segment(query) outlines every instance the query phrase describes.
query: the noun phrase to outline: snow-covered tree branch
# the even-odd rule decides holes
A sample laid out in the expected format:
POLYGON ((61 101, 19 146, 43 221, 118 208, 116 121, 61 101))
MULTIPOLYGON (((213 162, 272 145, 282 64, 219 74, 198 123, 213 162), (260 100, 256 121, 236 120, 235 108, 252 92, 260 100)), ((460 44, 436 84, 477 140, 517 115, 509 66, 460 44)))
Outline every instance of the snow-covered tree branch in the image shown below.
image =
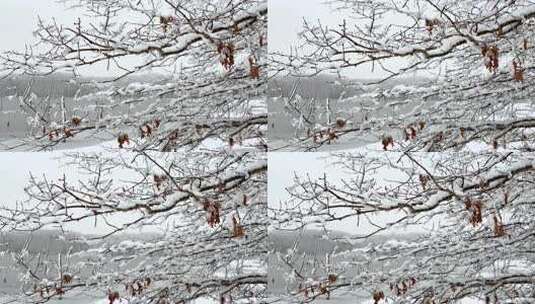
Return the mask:
MULTIPOLYGON (((294 275, 292 284, 297 287, 284 297, 289 302, 311 301, 345 289, 366 294, 377 303, 456 303, 461 300, 481 301, 476 303, 531 303, 534 299, 533 283, 535 279, 533 244, 534 239, 532 190, 534 166, 533 157, 528 155, 502 154, 410 154, 393 153, 386 155, 373 156, 354 153, 340 153, 333 157, 333 161, 343 174, 341 180, 327 175, 318 179, 297 174, 294 184, 289 187, 290 199, 279 206, 272 206, 271 213, 274 229, 294 230, 309 226, 327 227, 332 223, 345 221, 354 228, 354 235, 341 238, 346 241, 362 245, 346 251, 338 252, 332 259, 338 262, 330 267, 331 271, 311 276, 304 273, 298 251, 292 250, 280 257, 288 267, 286 271, 304 275, 294 275), (417 237, 405 240, 367 241, 377 236, 399 233, 407 229, 419 232, 417 237), (349 272, 349 268, 364 267, 365 271, 349 272)), ((336 238, 326 233, 325 238, 336 238)))
POLYGON ((38 42, 22 51, 7 51, 0 54, 0 69, 3 77, 30 79, 27 89, 17 95, 20 109, 29 123, 26 135, 0 143, 0 150, 46 151, 60 149, 68 149, 62 160, 70 170, 59 179, 32 168, 25 199, 15 202, 1 202, 0 225, 3 232, 42 232, 51 229, 68 235, 78 223, 93 222, 96 229, 81 236, 82 249, 48 256, 26 249, 11 253, 14 267, 21 273, 24 294, 17 301, 40 303, 57 300, 79 290, 101 293, 110 288, 109 303, 127 297, 131 303, 190 303, 195 301, 249 303, 261 301, 267 283, 265 255, 267 231, 266 206, 267 169, 266 150, 267 109, 265 105, 267 33, 267 3, 263 0, 188 1, 184 0, 111 0, 61 0, 80 15, 69 23, 39 19, 35 33, 38 42), (64 77, 72 74, 71 84, 79 90, 72 96, 44 96, 35 92, 34 87, 41 77, 64 77), (154 233, 154 238, 143 240, 143 232, 136 238, 121 238, 139 231, 154 233), (112 77, 99 77, 99 71, 112 73, 112 77))
POLYGON ((1 63, 5 76, 25 74, 44 76, 58 72, 72 72, 74 83, 85 67, 95 66, 116 71, 116 77, 84 84, 90 87, 76 95, 74 99, 79 104, 71 111, 72 115, 44 115, 35 107, 28 107, 29 94, 20 98, 34 131, 19 142, 5 147, 32 150, 48 149, 74 139, 87 140, 103 132, 113 136, 117 146, 146 150, 173 151, 177 148, 195 146, 212 139, 231 146, 240 144, 265 151, 264 135, 267 118, 263 97, 265 86, 265 57, 267 42, 267 4, 263 1, 250 0, 222 1, 85 1, 69 0, 64 2, 83 12, 83 16, 69 24, 59 24, 55 21, 40 20, 35 34, 39 42, 24 52, 9 51, 1 54, 1 63), (159 77, 151 81, 118 81, 155 72, 159 77))
POLYGON ((533 106, 529 99, 533 92, 533 35, 535 20, 535 3, 531 1, 452 1, 448 0, 410 1, 366 1, 338 0, 329 2, 348 18, 335 27, 306 21, 302 33, 300 51, 291 54, 279 52, 272 55, 273 69, 280 73, 290 73, 303 77, 325 72, 333 72, 358 84, 362 82, 357 80, 367 68, 381 77, 373 81, 365 81, 364 93, 346 98, 346 102, 355 104, 361 111, 357 117, 341 117, 340 123, 323 123, 304 129, 294 140, 295 149, 310 150, 335 142, 343 137, 373 135, 385 150, 397 149, 407 151, 447 151, 482 146, 488 149, 507 149, 519 151, 532 151, 533 131, 533 106), (425 77, 424 83, 409 83, 414 76, 425 77), (389 85, 392 81, 405 79, 406 85, 389 85))
POLYGON ((256 301, 262 298, 267 284, 265 259, 267 230, 266 203, 266 185, 267 163, 263 157, 248 153, 231 156, 225 153, 203 155, 211 159, 201 165, 196 161, 201 155, 189 158, 174 154, 132 154, 114 155, 76 153, 68 156, 79 172, 89 174, 87 179, 62 177, 58 179, 32 177, 31 182, 26 189, 29 198, 14 207, 2 207, 0 223, 9 231, 33 231, 51 229, 69 231, 77 222, 90 221, 100 229, 105 228, 106 232, 89 234, 83 242, 90 245, 88 249, 74 252, 68 256, 69 262, 57 268, 69 276, 68 280, 56 272, 46 272, 35 263, 36 257, 28 252, 16 256, 17 267, 29 275, 23 277, 26 286, 25 295, 35 303, 63 296, 74 290, 85 289, 100 291, 111 288, 120 290, 122 297, 128 297, 134 303, 176 303, 187 302, 200 298, 218 301, 222 297, 245 303, 256 301), (118 241, 115 237, 121 233, 133 233, 138 229, 157 233, 153 239, 144 241, 128 240, 118 241), (126 176, 124 180, 116 176, 126 176))

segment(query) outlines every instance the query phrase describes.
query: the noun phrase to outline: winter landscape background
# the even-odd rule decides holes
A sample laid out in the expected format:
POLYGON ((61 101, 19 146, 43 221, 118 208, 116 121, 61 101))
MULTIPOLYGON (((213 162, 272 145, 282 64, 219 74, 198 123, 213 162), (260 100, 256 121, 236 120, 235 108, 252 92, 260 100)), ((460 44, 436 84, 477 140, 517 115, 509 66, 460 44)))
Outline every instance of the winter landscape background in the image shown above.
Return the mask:
POLYGON ((535 153, 535 1, 379 0, 210 0, 0 0, 0 38, 0 304, 119 304, 106 299, 117 291, 132 304, 408 304, 535 304, 535 153))

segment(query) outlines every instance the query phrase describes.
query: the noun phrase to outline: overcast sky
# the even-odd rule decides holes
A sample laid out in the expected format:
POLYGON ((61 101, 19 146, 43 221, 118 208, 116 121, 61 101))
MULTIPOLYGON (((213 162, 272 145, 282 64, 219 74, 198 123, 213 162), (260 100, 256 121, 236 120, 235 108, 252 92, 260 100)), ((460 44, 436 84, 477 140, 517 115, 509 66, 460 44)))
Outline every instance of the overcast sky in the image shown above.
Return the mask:
POLYGON ((33 37, 33 32, 36 26, 39 15, 44 19, 48 19, 55 17, 60 22, 72 22, 74 19, 74 12, 70 12, 65 9, 64 5, 58 3, 52 0, 0 0, 0 25, 2 29, 0 32, 0 49, 3 51, 15 49, 16 50, 24 50, 25 44, 31 44, 31 41, 35 41, 33 37))
MULTIPOLYGON (((73 25, 80 16, 84 22, 84 14, 79 10, 75 10, 70 8, 66 5, 55 0, 0 0, 0 36, 0 52, 4 52, 10 50, 25 51, 25 45, 31 45, 35 43, 36 39, 33 34, 40 16, 44 21, 50 21, 54 18, 58 24, 73 25)), ((84 76, 97 76, 102 77, 111 76, 115 76, 119 74, 119 70, 112 67, 108 70, 105 63, 82 68, 77 71, 84 76)), ((129 59, 121 61, 128 63, 139 62, 129 59)))
MULTIPOLYGON (((327 0, 269 0, 268 39, 268 47, 270 51, 287 52, 293 47, 298 46, 298 34, 302 28, 304 19, 311 23, 317 23, 319 20, 323 26, 335 27, 341 24, 343 20, 348 18, 350 11, 346 11, 334 10, 332 5, 326 4, 327 0)), ((356 79, 369 78, 378 78, 388 76, 389 74, 376 67, 372 73, 371 65, 366 64, 356 68, 346 69, 340 72, 343 76, 356 79)), ((383 63, 390 69, 395 70, 405 65, 399 60, 392 60, 383 63)), ((401 22, 398 16, 394 16, 386 21, 390 22, 401 22)), ((348 24, 355 23, 352 19, 348 24)))
MULTIPOLYGON (((340 180, 350 178, 348 171, 332 165, 334 159, 329 152, 300 153, 290 152, 269 152, 268 196, 268 203, 271 207, 278 208, 282 202, 290 198, 286 188, 294 184, 294 175, 304 177, 308 174, 312 180, 322 177, 325 173, 329 182, 340 185, 340 180)), ((376 230, 363 219, 357 226, 356 216, 341 221, 335 222, 330 222, 326 225, 328 229, 332 229, 352 234, 360 235, 369 233, 376 230)), ((375 176, 378 179, 378 183, 397 180, 403 180, 405 176, 390 169, 382 169, 377 172, 375 176)), ((395 215, 387 215, 383 214, 379 216, 370 216, 376 224, 385 224, 396 218, 395 215)), ((396 231, 400 233, 406 231, 422 231, 426 228, 422 227, 411 227, 405 230, 396 231)), ((353 151, 363 153, 366 150, 362 149, 353 151)), ((369 154, 378 153, 369 150, 369 154)), ((390 154, 394 158, 396 158, 395 154, 390 154)))
MULTIPOLYGON (((27 198, 24 189, 29 183, 31 173, 37 179, 41 180, 45 175, 48 180, 57 180, 65 175, 68 181, 72 184, 78 184, 79 180, 83 181, 90 177, 86 174, 82 174, 72 165, 67 165, 63 154, 70 151, 55 151, 51 152, 15 152, 17 153, 4 152, 0 153, 0 205, 10 207, 14 207, 16 202, 25 201, 27 198)), ((84 233, 97 234, 111 232, 110 228, 104 225, 102 220, 97 221, 97 226, 94 225, 94 220, 90 219, 68 224, 64 227, 67 230, 84 233)), ((139 176, 131 176, 131 172, 115 170, 112 177, 115 182, 126 181, 131 181, 139 176)), ((101 147, 88 147, 76 149, 77 152, 100 152, 106 154, 101 147)), ((132 215, 120 215, 112 217, 113 221, 116 225, 120 224, 122 220, 132 219, 132 215)), ((124 156, 128 159, 134 155, 128 155, 128 152, 115 150, 117 154, 116 157, 120 157, 124 156)), ((153 227, 144 231, 156 231, 153 227)))
POLYGON ((340 24, 343 17, 340 13, 335 12, 328 6, 324 4, 325 0, 268 0, 268 23, 269 47, 270 51, 288 51, 291 45, 295 44, 302 27, 304 19, 311 21, 321 20, 321 23, 328 25, 335 25, 340 24))

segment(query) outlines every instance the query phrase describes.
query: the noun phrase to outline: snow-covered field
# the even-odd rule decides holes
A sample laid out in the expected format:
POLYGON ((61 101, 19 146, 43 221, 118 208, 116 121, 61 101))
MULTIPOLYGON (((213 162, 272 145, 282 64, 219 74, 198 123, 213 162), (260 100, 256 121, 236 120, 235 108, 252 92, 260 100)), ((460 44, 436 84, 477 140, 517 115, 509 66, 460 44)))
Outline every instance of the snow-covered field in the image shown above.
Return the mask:
MULTIPOLYGON (((313 303, 320 304, 328 304, 332 303, 341 304, 374 304, 374 300, 370 298, 371 299, 364 300, 366 299, 356 300, 355 297, 349 296, 334 296, 329 299, 330 300, 322 299, 321 299, 313 303)), ((485 302, 473 299, 467 299, 460 301, 455 304, 481 304, 485 302)), ((388 301, 384 303, 393 303, 388 301)))
MULTIPOLYGON (((108 301, 104 298, 100 299, 96 297, 82 296, 78 295, 80 296, 67 297, 60 300, 51 300, 46 303, 55 304, 108 304, 108 301)), ((0 303, 21 304, 25 302, 22 302, 16 301, 8 297, 2 297, 4 298, 0 298, 0 303)))
MULTIPOLYGON (((375 304, 374 300, 372 299, 372 295, 366 296, 362 295, 358 295, 348 292, 342 292, 338 293, 333 293, 329 299, 324 297, 315 299, 312 303, 317 304, 330 304, 334 303, 339 304, 375 304)), ((482 304, 485 302, 482 300, 467 298, 451 304, 482 304)), ((387 300, 383 300, 378 304, 389 304, 394 303, 390 300, 386 299, 387 300)), ((281 303, 285 304, 284 299, 281 303)))
MULTIPOLYGON (((47 303, 52 304, 110 304, 105 295, 101 297, 92 296, 85 294, 77 294, 72 296, 66 297, 62 299, 56 299, 48 301, 47 303)), ((9 303, 10 304, 22 304, 28 302, 21 302, 17 301, 12 298, 8 297, 0 297, 0 303, 5 304, 9 303)), ((216 301, 208 299, 199 299, 191 304, 212 304, 216 303, 216 301)))

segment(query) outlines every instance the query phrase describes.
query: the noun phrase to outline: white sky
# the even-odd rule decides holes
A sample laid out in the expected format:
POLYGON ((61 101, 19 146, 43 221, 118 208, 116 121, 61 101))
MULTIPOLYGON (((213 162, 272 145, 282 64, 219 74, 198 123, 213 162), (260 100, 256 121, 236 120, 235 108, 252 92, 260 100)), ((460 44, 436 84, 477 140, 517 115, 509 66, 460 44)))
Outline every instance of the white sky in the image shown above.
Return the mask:
MULTIPOLYGON (((0 202, 2 206, 14 207, 16 202, 26 200, 27 196, 24 189, 29 183, 30 173, 36 178, 40 179, 44 176, 50 180, 56 180, 65 175, 71 184, 77 184, 77 180, 86 180, 88 176, 77 171, 75 166, 70 165, 66 165, 63 155, 65 151, 54 151, 52 152, 6 152, 0 153, 0 189, 1 193, 0 202)), ((109 227, 105 226, 102 220, 97 220, 97 226, 94 225, 94 220, 90 219, 75 223, 67 224, 64 229, 82 233, 98 234, 110 232, 109 227)), ((125 172, 117 171, 112 176, 115 182, 128 181, 138 177, 130 177, 125 172)), ((131 219, 132 215, 125 215, 117 215, 113 217, 113 222, 117 225, 124 220, 131 219)), ((88 147, 89 148, 77 149, 78 152, 97 152, 110 153, 102 151, 102 148, 88 147)), ((129 157, 128 152, 115 150, 118 157, 129 157)))
MULTIPOLYGON (((329 156, 329 152, 300 153, 288 152, 270 152, 268 157, 269 161, 268 165, 269 169, 268 178, 268 205, 272 207, 280 207, 279 203, 290 198, 289 194, 285 189, 293 184, 295 174, 301 177, 305 177, 308 174, 312 179, 322 177, 325 173, 330 183, 337 183, 343 178, 347 179, 349 177, 348 172, 332 165, 333 158, 329 156)), ((343 221, 327 223, 327 228, 354 234, 362 235, 376 230, 364 220, 362 218, 358 227, 356 217, 352 217, 343 221)), ((391 170, 383 172, 378 171, 377 176, 378 180, 394 180, 403 178, 401 174, 396 174, 391 170)), ((384 224, 397 217, 388 215, 370 216, 376 224, 384 224)), ((411 226, 408 230, 398 231, 400 233, 407 231, 422 231, 423 227, 417 228, 411 226)), ((391 157, 396 157, 393 153, 391 157)))
MULTIPOLYGON (((84 14, 79 10, 74 10, 68 7, 77 2, 73 1, 68 5, 55 0, 0 0, 0 41, 0 52, 4 52, 9 50, 24 51, 26 45, 32 45, 37 41, 32 32, 37 28, 38 16, 46 22, 55 19, 58 24, 73 25, 77 20, 79 16, 84 23, 84 14)), ((83 76, 94 76, 105 77, 118 75, 119 70, 112 66, 108 71, 105 63, 88 67, 84 67, 78 70, 79 74, 83 76)), ((121 63, 131 64, 139 61, 130 59, 121 61, 121 63)))
POLYGON ((323 4, 325 0, 268 0, 268 47, 270 51, 288 51, 290 45, 295 44, 302 26, 304 19, 311 21, 317 21, 319 18, 323 24, 330 25, 336 25, 341 23, 343 16, 338 13, 333 12, 327 5, 323 4))
MULTIPOLYGON (((311 23, 317 23, 319 19, 323 26, 335 27, 342 23, 343 19, 347 19, 349 11, 335 11, 332 5, 326 3, 326 0, 269 0, 268 13, 268 47, 270 51, 283 52, 289 52, 292 47, 298 46, 298 33, 301 31, 304 19, 311 23)), ((375 70, 372 72, 371 65, 367 64, 357 68, 346 69, 341 72, 342 76, 356 79, 371 78, 379 78, 389 75, 376 66, 375 70)), ((383 63, 390 69, 395 70, 405 65, 399 60, 391 60, 383 63)), ((401 22, 398 16, 394 16, 387 21, 393 21, 397 23, 401 22)), ((352 20, 347 23, 352 24, 356 21, 352 20)))
POLYGON ((0 0, 0 27, 3 31, 0 31, 0 48, 2 51, 14 49, 17 50, 24 50, 24 46, 33 40, 33 31, 37 22, 38 15, 45 19, 56 17, 59 22, 73 22, 74 14, 65 10, 63 5, 51 0, 0 0))

